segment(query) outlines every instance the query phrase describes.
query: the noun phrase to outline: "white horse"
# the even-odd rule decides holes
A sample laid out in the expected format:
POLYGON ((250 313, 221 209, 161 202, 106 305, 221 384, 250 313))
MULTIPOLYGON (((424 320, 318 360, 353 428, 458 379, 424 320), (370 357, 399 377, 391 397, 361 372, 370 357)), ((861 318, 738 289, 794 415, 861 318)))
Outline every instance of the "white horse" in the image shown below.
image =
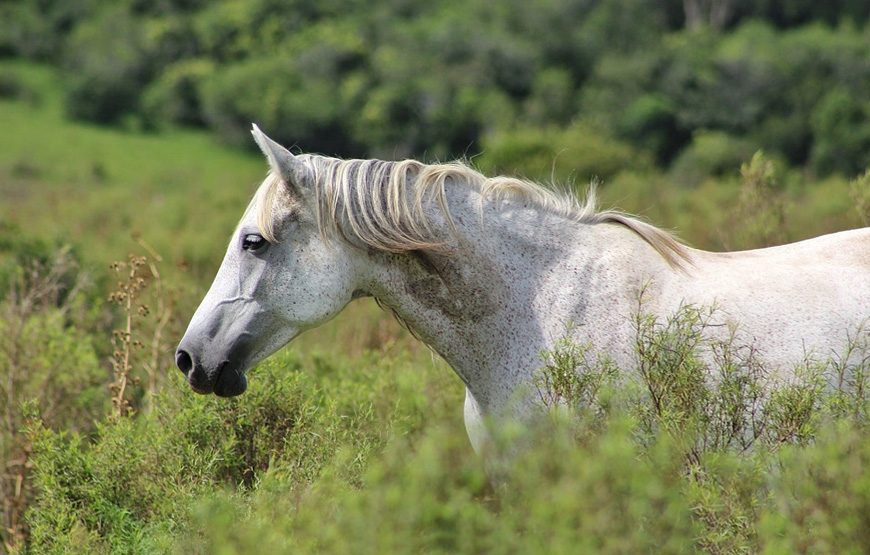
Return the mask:
POLYGON ((354 298, 371 296, 390 309, 450 364, 466 386, 465 418, 470 440, 477 451, 487 436, 481 416, 528 412, 536 403, 529 389, 541 364, 539 355, 563 335, 569 321, 574 341, 590 345, 626 370, 635 365, 636 313, 640 288, 644 288, 645 310, 664 318, 685 304, 716 305, 726 320, 739 323, 767 364, 786 375, 811 352, 827 356, 843 349, 847 336, 870 317, 870 228, 837 233, 785 246, 735 253, 713 253, 688 248, 660 229, 615 211, 596 212, 591 199, 584 203, 529 182, 504 177, 488 178, 461 164, 427 165, 414 161, 343 160, 313 155, 294 155, 254 127, 252 132, 272 171, 258 189, 232 237, 222 265, 179 345, 175 360, 195 392, 229 396, 241 394, 247 387, 246 370, 303 332, 330 319, 354 298))

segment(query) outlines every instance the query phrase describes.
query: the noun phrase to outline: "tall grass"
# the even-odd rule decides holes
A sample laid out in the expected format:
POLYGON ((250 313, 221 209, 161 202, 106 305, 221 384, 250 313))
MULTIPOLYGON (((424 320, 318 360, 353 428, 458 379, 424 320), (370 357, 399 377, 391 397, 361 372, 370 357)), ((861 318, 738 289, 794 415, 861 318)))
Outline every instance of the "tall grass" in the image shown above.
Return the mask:
POLYGON ((0 411, 0 491, 2 495, 0 545, 6 550, 27 538, 29 527, 24 517, 34 495, 32 475, 33 467, 33 443, 21 431, 29 417, 36 411, 47 428, 89 434, 102 411, 107 399, 100 391, 104 377, 91 336, 85 331, 93 322, 93 316, 82 302, 80 292, 85 283, 76 270, 76 261, 68 250, 60 250, 46 261, 30 261, 7 278, 8 288, 0 298, 0 411))
MULTIPOLYGON (((870 456, 866 417, 868 398, 837 379, 837 364, 813 366, 806 380, 767 390, 764 369, 745 344, 708 335, 711 310, 687 307, 666 321, 639 314, 638 367, 620 369, 565 339, 543 355, 539 388, 542 401, 555 409, 547 419, 495 426, 496 458, 505 451, 496 481, 489 461, 473 455, 459 419, 462 391, 447 369, 385 348, 354 359, 334 354, 304 359, 286 350, 257 368, 248 394, 230 401, 189 395, 178 374, 158 393, 153 413, 103 422, 90 440, 75 433, 54 431, 33 419, 28 428, 38 495, 28 513, 30 551, 193 552, 244 553, 263 550, 342 553, 467 552, 681 552, 697 550, 714 553, 804 550, 859 552, 867 539, 865 523, 870 497, 865 470, 870 456), (833 378, 828 389, 818 383, 833 378)), ((866 376, 868 357, 853 357, 846 374, 866 376)))

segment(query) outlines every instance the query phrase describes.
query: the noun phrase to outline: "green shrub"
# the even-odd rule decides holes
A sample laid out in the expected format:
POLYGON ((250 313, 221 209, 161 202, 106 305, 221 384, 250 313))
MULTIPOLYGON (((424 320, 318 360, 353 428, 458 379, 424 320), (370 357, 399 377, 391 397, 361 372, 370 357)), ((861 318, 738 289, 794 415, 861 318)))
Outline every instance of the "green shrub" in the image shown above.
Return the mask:
POLYGON ((662 164, 668 164, 673 156, 688 142, 691 137, 685 130, 679 126, 677 119, 677 109, 668 99, 656 94, 649 94, 637 98, 625 111, 618 123, 620 136, 632 143, 637 144, 654 153, 658 162, 662 164))
POLYGON ((566 129, 552 127, 544 128, 534 128, 522 127, 509 131, 494 133, 484 138, 484 154, 474 160, 488 173, 502 173, 525 176, 532 179, 549 180, 558 183, 576 183, 583 187, 593 178, 607 179, 622 171, 648 168, 651 164, 650 157, 626 144, 591 126, 577 123, 566 129))
POLYGON ((45 262, 30 260, 10 276, 0 299, 0 425, 0 465, 4 470, 0 478, 0 497, 4 498, 0 511, 0 545, 8 546, 22 543, 28 536, 28 524, 23 515, 35 495, 31 473, 33 444, 21 430, 35 411, 42 414, 45 425, 54 430, 76 430, 81 433, 89 433, 106 408, 104 389, 107 374, 100 365, 91 337, 84 330, 92 324, 91 316, 78 291, 83 284, 74 261, 68 251, 61 250, 45 262))
POLYGON ((15 99, 24 96, 26 89, 24 85, 21 82, 17 75, 10 73, 0 74, 0 99, 15 99))
POLYGON ((77 279, 80 262, 76 252, 71 247, 55 244, 26 234, 16 225, 0 222, 0 302, 8 295, 14 286, 20 286, 26 289, 33 285, 32 281, 51 273, 59 289, 60 301, 63 301, 66 295, 74 286, 77 279))
POLYGON ((253 550, 346 553, 467 553, 471 552, 544 553, 706 552, 711 553, 812 550, 858 554, 867 540, 866 434, 848 426, 822 428, 816 445, 785 450, 779 455, 737 456, 725 453, 705 456, 702 469, 686 475, 678 449, 664 437, 650 450, 640 451, 628 421, 616 419, 581 445, 567 423, 543 423, 519 433, 528 446, 514 457, 502 483, 493 486, 480 460, 471 455, 461 432, 434 428, 413 443, 397 438, 391 441, 381 457, 371 463, 360 487, 350 487, 334 473, 352 454, 347 452, 307 490, 290 492, 289 476, 270 471, 250 496, 229 492, 206 495, 194 504, 190 532, 163 540, 182 552, 246 553, 253 550))
POLYGON ((306 149, 313 152, 339 153, 346 152, 349 139, 341 115, 337 84, 328 80, 305 75, 297 68, 292 58, 281 56, 268 59, 257 59, 225 67, 204 82, 202 91, 204 116, 209 126, 217 132, 221 138, 230 143, 240 145, 250 145, 249 131, 252 121, 267 129, 274 138, 285 145, 304 144, 306 149))
POLYGON ((812 114, 811 123, 813 131, 813 144, 811 154, 812 165, 819 173, 826 174, 836 171, 849 176, 854 175, 870 166, 870 101, 865 96, 857 95, 839 86, 827 93, 819 102, 812 114))
POLYGON ((787 243, 786 228, 786 213, 784 189, 776 164, 765 156, 763 152, 759 151, 752 156, 750 161, 741 165, 740 170, 741 180, 737 206, 733 214, 733 228, 732 239, 736 242, 730 248, 761 248, 787 243))
POLYGON ((6 2, 0 5, 0 19, 5 23, 0 29, 0 56, 18 56, 30 59, 58 61, 62 54, 70 30, 91 13, 93 8, 94 0, 42 0, 38 2, 6 2))
POLYGON ((571 74, 568 70, 560 68, 554 68, 541 71, 535 78, 530 96, 526 101, 525 110, 528 124, 537 126, 556 125, 563 125, 571 120, 576 111, 575 89, 571 74))
POLYGON ((852 0, 828 11, 799 7, 731 5, 733 19, 689 17, 693 28, 699 20, 714 20, 714 26, 685 29, 687 5, 671 2, 651 12, 645 0, 590 2, 550 0, 530 6, 513 0, 506 3, 402 0, 375 8, 349 1, 238 0, 132 0, 118 4, 89 0, 45 1, 0 6, 0 54, 47 60, 68 67, 67 112, 78 118, 104 123, 159 126, 163 120, 206 123, 226 141, 240 144, 248 122, 261 120, 280 128, 284 140, 301 143, 304 148, 348 156, 454 158, 478 152, 487 135, 509 132, 517 122, 540 129, 591 121, 599 131, 652 155, 662 167, 676 160, 694 135, 707 130, 746 140, 790 162, 823 173, 854 173, 866 167, 866 104, 863 93, 868 87, 866 21, 852 0), (203 75, 189 65, 204 61, 214 66, 218 83, 207 91, 196 91, 203 75))
POLYGON ((854 205, 862 221, 865 226, 870 226, 870 170, 867 170, 860 176, 856 178, 850 184, 850 195, 853 199, 854 205))
MULTIPOLYGON (((164 394, 155 401, 156 410, 137 419, 123 418, 99 428, 93 445, 75 434, 52 432, 38 426, 32 429, 35 484, 41 494, 30 510, 31 548, 38 552, 76 549, 74 529, 85 531, 85 537, 109 551, 142 551, 148 538, 142 535, 143 527, 166 520, 180 526, 190 500, 215 488, 252 488, 259 473, 278 460, 292 460, 298 456, 302 468, 316 468, 318 455, 335 443, 323 429, 310 429, 318 410, 306 393, 307 384, 301 374, 290 373, 236 402, 224 403, 192 396, 176 378, 171 384, 178 390, 164 394)), ((295 476, 302 482, 303 474, 295 476)))
POLYGON ((218 2, 207 5, 205 9, 198 13, 194 21, 194 32, 202 49, 209 58, 222 63, 244 59, 251 49, 253 41, 251 25, 252 13, 252 2, 218 2))
POLYGON ((750 158, 757 149, 750 140, 735 137, 723 132, 713 131, 697 132, 689 144, 674 161, 671 167, 671 173, 681 184, 692 186, 698 186, 705 178, 726 176, 733 173, 735 168, 739 167, 742 162, 750 158))
POLYGON ((679 552, 690 549, 695 532, 689 509, 679 494, 680 471, 678 461, 664 448, 642 459, 626 427, 617 426, 579 448, 568 429, 543 424, 526 436, 534 443, 515 459, 504 485, 493 487, 481 462, 469 450, 463 433, 435 429, 413 444, 399 439, 392 441, 381 458, 369 467, 361 489, 347 487, 328 473, 302 496, 287 496, 274 476, 246 504, 236 497, 223 496, 200 504, 193 526, 203 532, 199 537, 180 538, 179 550, 242 553, 264 546, 281 551, 289 549, 335 553, 403 553, 414 552, 461 553, 478 552, 569 553, 583 550, 607 553, 644 551, 679 552))
MULTIPOLYGON (((372 357, 362 370, 343 362, 320 360, 316 379, 300 371, 300 360, 289 353, 272 358, 255 371, 249 392, 234 400, 195 396, 185 385, 179 372, 172 373, 165 390, 152 401, 153 410, 102 424, 90 441, 75 433, 51 431, 37 424, 31 427, 35 484, 40 494, 28 513, 31 529, 30 548, 37 552, 77 549, 81 541, 108 551, 143 551, 162 534, 190 534, 189 519, 198 500, 214 491, 234 491, 247 495, 259 490, 261 481, 273 475, 281 477, 284 495, 301 495, 340 452, 352 454, 337 471, 343 482, 357 484, 367 465, 369 454, 381 447, 390 433, 408 434, 418 427, 442 392, 437 380, 423 379, 411 372, 402 358, 386 361, 372 357), (407 376, 396 380, 397 373, 407 376)), ((452 398, 453 406, 460 406, 460 398, 452 398)))
POLYGON ((159 127, 165 124, 204 125, 202 93, 203 82, 214 72, 214 65, 211 61, 203 59, 193 59, 174 64, 159 76, 144 92, 142 100, 142 112, 148 126, 159 127))
POLYGON ((65 62, 69 76, 69 84, 66 97, 66 109, 68 114, 75 118, 102 123, 117 123, 125 116, 136 112, 139 108, 140 92, 152 73, 151 44, 142 27, 123 6, 100 13, 98 17, 76 28, 65 53, 65 62))
MULTIPOLYGON (((844 349, 829 361, 808 359, 798 371, 797 379, 782 384, 771 382, 755 348, 737 328, 724 329, 716 321, 718 310, 684 306, 671 317, 660 320, 644 313, 641 301, 635 323, 638 336, 636 348, 640 390, 631 387, 631 377, 623 376, 620 383, 608 361, 591 362, 584 348, 564 339, 543 356, 545 364, 537 383, 544 404, 565 408, 577 419, 570 425, 583 427, 574 436, 581 446, 603 438, 618 415, 631 414, 630 427, 639 454, 645 446, 681 460, 680 498, 691 510, 692 521, 697 526, 693 546, 708 553, 757 552, 764 541, 758 523, 774 514, 772 502, 784 485, 777 470, 799 452, 787 447, 780 460, 782 446, 801 446, 812 452, 818 437, 824 446, 833 430, 846 430, 851 443, 856 432, 866 438, 867 391, 870 345, 864 325, 844 338, 844 349), (609 391, 619 382, 618 392, 609 391)), ((841 547, 851 549, 861 544, 861 520, 850 518, 841 547)), ((870 500, 860 486, 858 494, 849 494, 841 512, 859 514, 870 500)), ((800 526, 801 510, 795 510, 787 519, 775 520, 778 533, 790 526, 800 526)), ((835 534, 837 517, 820 508, 824 534, 835 534)), ((811 488, 795 499, 787 498, 779 502, 813 504, 811 488)), ((844 472, 863 480, 857 462, 844 472)), ((824 463, 836 465, 837 454, 824 463)), ((546 453, 549 446, 536 448, 546 453)))
POLYGON ((601 422, 607 416, 609 409, 607 397, 619 375, 619 371, 609 359, 599 356, 594 359, 590 351, 592 345, 579 345, 573 342, 566 336, 557 341, 552 350, 541 353, 543 366, 535 377, 535 387, 543 404, 550 409, 559 409, 567 407, 580 412, 588 423, 601 422))
POLYGON ((707 452, 703 454, 698 465, 693 467, 682 483, 685 501, 692 509, 692 517, 699 530, 694 543, 696 550, 707 553, 752 553, 759 551, 759 536, 758 523, 763 510, 769 506, 767 481, 771 479, 767 465, 775 464, 775 457, 768 457, 766 453, 707 452))
POLYGON ((814 444, 801 448, 796 446, 782 450, 779 469, 771 485, 771 501, 761 519, 759 530, 765 553, 799 552, 837 553, 864 553, 870 543, 870 442, 865 424, 857 426, 842 422, 825 429, 814 444))

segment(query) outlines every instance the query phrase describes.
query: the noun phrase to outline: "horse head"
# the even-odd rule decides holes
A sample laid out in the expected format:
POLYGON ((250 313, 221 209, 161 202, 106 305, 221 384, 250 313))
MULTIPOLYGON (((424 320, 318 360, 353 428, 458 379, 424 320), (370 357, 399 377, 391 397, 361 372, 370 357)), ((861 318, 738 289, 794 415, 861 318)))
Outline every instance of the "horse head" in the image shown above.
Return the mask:
POLYGON ((199 393, 232 396, 242 394, 247 387, 246 370, 283 346, 304 330, 319 325, 336 314, 351 300, 355 287, 352 248, 343 242, 327 242, 317 225, 314 204, 314 171, 305 156, 295 156, 254 126, 251 132, 270 165, 270 174, 259 188, 232 236, 222 263, 210 288, 193 316, 176 352, 176 363, 193 390, 199 393))

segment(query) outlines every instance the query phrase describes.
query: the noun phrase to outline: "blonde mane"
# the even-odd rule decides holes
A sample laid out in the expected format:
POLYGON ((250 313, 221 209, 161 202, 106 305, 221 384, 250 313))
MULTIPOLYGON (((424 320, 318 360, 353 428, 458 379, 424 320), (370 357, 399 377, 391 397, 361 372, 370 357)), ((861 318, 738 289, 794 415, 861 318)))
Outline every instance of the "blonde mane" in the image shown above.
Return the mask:
MULTIPOLYGON (((667 232, 622 212, 611 210, 597 211, 595 189, 591 186, 584 201, 569 191, 558 192, 531 181, 502 176, 489 178, 460 162, 428 165, 415 160, 392 162, 377 160, 344 160, 313 155, 300 155, 300 162, 307 163, 314 175, 315 216, 320 232, 328 237, 338 235, 348 239, 348 233, 365 245, 379 250, 398 253, 420 250, 440 250, 445 242, 432 230, 430 218, 424 210, 428 200, 435 202, 448 226, 455 227, 447 202, 446 183, 474 188, 483 199, 526 201, 547 211, 577 222, 588 224, 615 223, 630 229, 658 252, 669 264, 678 267, 690 259, 688 249, 667 232)), ((271 172, 259 188, 248 209, 257 209, 257 222, 263 236, 272 243, 276 240, 273 227, 272 209, 278 197, 280 177, 271 172)))

